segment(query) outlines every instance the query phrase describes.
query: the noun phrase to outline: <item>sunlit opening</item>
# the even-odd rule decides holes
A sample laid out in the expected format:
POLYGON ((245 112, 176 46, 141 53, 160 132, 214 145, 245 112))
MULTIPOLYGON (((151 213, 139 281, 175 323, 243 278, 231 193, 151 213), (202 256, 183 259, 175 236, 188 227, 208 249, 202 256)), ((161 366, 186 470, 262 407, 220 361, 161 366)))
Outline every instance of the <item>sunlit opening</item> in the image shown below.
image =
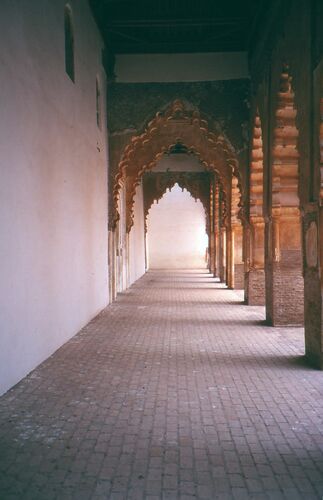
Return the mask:
POLYGON ((152 206, 149 213, 147 223, 147 244, 148 264, 149 268, 205 268, 207 264, 208 237, 206 233, 206 227, 205 212, 202 204, 199 200, 195 201, 190 194, 185 190, 183 191, 176 183, 170 192, 169 189, 160 201, 152 206))

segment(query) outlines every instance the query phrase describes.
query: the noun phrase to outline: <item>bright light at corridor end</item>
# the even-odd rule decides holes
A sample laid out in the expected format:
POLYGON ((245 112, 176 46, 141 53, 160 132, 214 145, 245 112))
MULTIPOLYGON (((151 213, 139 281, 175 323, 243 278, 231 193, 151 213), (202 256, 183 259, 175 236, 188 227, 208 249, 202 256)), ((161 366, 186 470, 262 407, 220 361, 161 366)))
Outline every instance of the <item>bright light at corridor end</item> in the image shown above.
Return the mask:
POLYGON ((206 251, 208 247, 209 241, 208 236, 205 231, 205 228, 200 228, 200 231, 197 232, 197 236, 198 246, 200 251, 206 251))
POLYGON ((171 191, 167 191, 159 203, 152 206, 148 217, 148 230, 147 234, 148 246, 148 259, 150 268, 206 268, 206 256, 208 245, 208 237, 205 231, 205 213, 201 201, 195 201, 189 193, 185 190, 184 191, 176 184, 171 191))

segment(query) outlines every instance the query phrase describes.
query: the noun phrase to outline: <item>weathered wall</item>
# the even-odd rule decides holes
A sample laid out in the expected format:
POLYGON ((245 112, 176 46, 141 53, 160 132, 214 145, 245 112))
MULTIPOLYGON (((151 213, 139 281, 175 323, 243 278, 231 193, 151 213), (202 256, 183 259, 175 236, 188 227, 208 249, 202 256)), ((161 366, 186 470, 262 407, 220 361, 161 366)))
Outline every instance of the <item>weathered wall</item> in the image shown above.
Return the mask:
POLYGON ((134 223, 129 234, 129 286, 133 283, 145 273, 145 233, 144 220, 143 197, 143 192, 142 183, 137 187, 134 202, 134 223))
POLYGON ((108 303, 107 276, 107 248, 106 155, 105 132, 97 127, 96 118, 95 80, 97 74, 101 82, 103 121, 105 123, 104 78, 100 62, 102 44, 86 0, 71 1, 75 34, 75 84, 65 73, 64 50, 64 1, 43 0, 28 2, 21 0, 2 0, 1 5, 0 28, 0 89, 0 158, 1 172, 0 221, 1 227, 0 250, 1 273, 0 290, 0 393, 5 391, 51 354, 101 310, 108 303))
POLYGON ((148 243, 148 258, 149 268, 201 268, 206 267, 205 256, 205 251, 207 247, 207 242, 205 234, 205 213, 202 204, 198 200, 196 203, 187 191, 183 192, 176 184, 172 190, 167 192, 158 204, 152 205, 148 217, 147 225, 148 229, 147 235, 148 243))

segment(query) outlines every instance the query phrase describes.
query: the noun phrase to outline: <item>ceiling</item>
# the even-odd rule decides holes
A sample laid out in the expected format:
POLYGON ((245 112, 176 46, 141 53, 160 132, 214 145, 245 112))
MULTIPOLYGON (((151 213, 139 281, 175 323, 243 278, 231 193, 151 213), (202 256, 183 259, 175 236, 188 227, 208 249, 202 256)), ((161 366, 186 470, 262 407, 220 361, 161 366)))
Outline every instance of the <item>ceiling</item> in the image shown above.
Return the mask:
POLYGON ((88 0, 95 18, 106 44, 110 51, 116 54, 211 52, 242 51, 248 50, 260 16, 265 4, 265 0, 225 0, 221 2, 215 0, 88 0))

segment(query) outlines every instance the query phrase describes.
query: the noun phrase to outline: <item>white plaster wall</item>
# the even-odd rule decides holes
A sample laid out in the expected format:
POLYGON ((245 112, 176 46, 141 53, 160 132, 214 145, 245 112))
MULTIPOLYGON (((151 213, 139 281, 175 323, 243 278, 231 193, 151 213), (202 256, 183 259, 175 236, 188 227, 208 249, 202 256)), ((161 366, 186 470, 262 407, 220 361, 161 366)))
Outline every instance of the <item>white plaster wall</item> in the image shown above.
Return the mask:
POLYGON ((101 82, 102 109, 104 110, 105 83, 101 63, 102 43, 86 0, 71 0, 75 33, 75 84, 66 76, 64 58, 64 0, 2 0, 0 20, 0 162, 1 173, 0 194, 0 261, 1 269, 0 292, 0 394, 17 382, 71 337, 108 303, 107 270, 107 186, 105 133, 96 126, 95 81, 97 73, 101 82))
POLYGON ((246 52, 219 52, 217 53, 167 54, 122 54, 116 55, 115 73, 118 82, 130 83, 157 82, 212 81, 245 78, 249 78, 248 61, 246 52))
POLYGON ((205 214, 201 201, 196 202, 186 190, 182 191, 180 187, 176 184, 169 193, 169 190, 157 204, 152 205, 148 217, 147 230, 148 246, 148 256, 149 268, 153 269, 158 268, 206 268, 205 254, 207 243, 207 238, 205 234, 205 214))
POLYGON ((143 193, 142 184, 137 186, 134 201, 134 224, 130 231, 129 236, 129 286, 133 283, 145 273, 145 247, 144 224, 143 197, 143 193))

